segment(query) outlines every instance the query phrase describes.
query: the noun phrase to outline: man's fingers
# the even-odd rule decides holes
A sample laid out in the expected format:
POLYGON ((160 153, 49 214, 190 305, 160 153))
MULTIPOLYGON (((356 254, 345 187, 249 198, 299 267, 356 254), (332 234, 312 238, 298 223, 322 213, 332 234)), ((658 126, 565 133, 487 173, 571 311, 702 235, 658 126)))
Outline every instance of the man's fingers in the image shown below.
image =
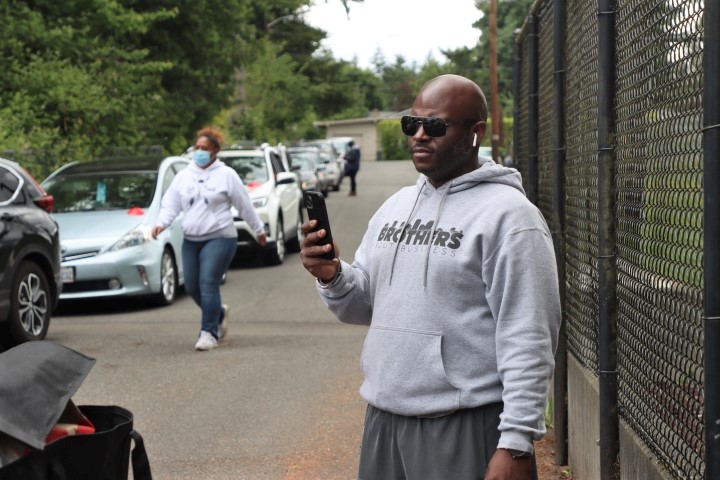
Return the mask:
POLYGON ((306 235, 310 233, 317 225, 317 221, 315 220, 309 220, 309 221, 302 224, 301 228, 302 232, 306 235))

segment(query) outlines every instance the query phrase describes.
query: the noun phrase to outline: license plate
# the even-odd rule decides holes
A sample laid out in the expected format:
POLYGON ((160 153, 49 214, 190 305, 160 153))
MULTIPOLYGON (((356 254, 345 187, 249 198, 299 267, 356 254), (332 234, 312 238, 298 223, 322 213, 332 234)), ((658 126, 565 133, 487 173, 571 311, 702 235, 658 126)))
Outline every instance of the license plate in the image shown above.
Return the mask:
POLYGON ((75 278, 74 279, 75 275, 74 267, 62 267, 60 271, 60 273, 61 279, 63 283, 70 283, 74 282, 75 278))

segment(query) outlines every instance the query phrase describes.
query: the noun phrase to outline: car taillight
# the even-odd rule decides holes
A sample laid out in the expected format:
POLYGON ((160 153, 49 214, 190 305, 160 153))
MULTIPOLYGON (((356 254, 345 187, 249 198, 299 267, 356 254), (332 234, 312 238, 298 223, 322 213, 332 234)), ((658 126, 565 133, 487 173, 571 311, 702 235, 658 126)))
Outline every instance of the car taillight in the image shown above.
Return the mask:
POLYGON ((51 195, 44 195, 33 200, 34 204, 36 205, 48 213, 52 213, 54 206, 54 197, 51 195))

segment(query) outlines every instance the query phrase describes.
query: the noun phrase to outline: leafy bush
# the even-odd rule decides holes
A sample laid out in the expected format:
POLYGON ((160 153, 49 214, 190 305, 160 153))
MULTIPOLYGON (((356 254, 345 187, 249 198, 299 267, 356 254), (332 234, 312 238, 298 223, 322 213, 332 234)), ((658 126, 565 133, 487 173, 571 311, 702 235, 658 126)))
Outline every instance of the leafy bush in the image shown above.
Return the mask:
POLYGON ((381 120, 378 124, 378 132, 381 154, 380 160, 404 160, 409 158, 409 154, 407 148, 407 138, 402 132, 399 118, 397 119, 381 120))

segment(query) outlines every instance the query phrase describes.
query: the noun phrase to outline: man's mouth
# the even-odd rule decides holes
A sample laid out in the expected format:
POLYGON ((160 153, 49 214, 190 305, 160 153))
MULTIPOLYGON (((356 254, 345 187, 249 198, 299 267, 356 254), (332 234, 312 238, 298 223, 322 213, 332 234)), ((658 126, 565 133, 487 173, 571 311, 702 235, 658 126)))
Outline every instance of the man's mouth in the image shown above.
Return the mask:
POLYGON ((417 158, 420 159, 425 158, 429 156, 433 153, 432 149, 421 147, 416 147, 411 149, 411 153, 413 158, 417 158))

